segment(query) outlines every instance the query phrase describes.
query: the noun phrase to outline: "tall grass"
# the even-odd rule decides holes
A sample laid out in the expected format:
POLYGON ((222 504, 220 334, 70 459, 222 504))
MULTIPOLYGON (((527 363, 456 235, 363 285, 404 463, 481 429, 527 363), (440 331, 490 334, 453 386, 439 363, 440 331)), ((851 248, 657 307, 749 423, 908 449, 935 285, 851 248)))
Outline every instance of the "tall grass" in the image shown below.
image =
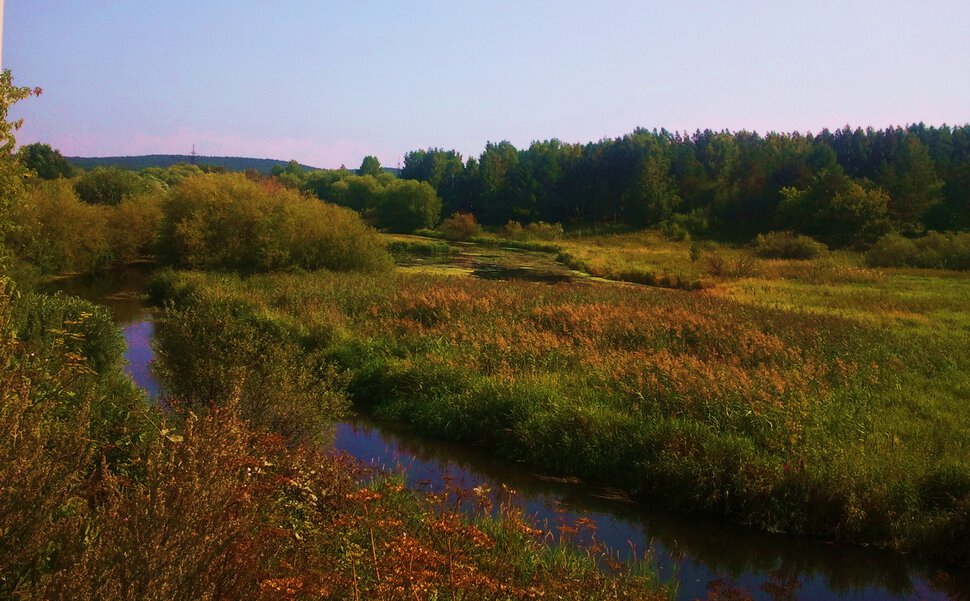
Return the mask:
MULTIPOLYGON (((274 379, 275 370, 292 374, 300 355, 288 329, 272 331, 285 340, 278 347, 265 336, 266 315, 229 314, 216 307, 195 315, 187 307, 160 342, 163 347, 192 331, 209 344, 210 357, 194 356, 195 383, 182 383, 185 399, 173 399, 167 411, 148 406, 121 372, 119 336, 105 310, 69 297, 10 296, 0 282, 0 498, 0 596, 7 598, 84 599, 354 599, 461 598, 668 599, 649 568, 615 565, 603 548, 551 544, 509 505, 495 512, 484 503, 468 514, 453 504, 453 497, 476 499, 468 490, 429 494, 406 490, 397 476, 373 473, 329 453, 304 431, 277 427, 302 418, 306 408, 289 406, 296 416, 281 403, 308 403, 298 386, 274 379), (241 366, 262 380, 255 386, 235 380, 241 366)), ((341 397, 332 395, 329 411, 339 413, 341 397)), ((163 354, 162 361, 172 369, 176 358, 163 354)), ((317 341, 318 329, 306 341, 317 341)))
MULTIPOLYGON (((206 307, 216 299, 231 299, 273 324, 299 322, 305 331, 341 332, 315 347, 349 374, 348 391, 357 402, 383 417, 406 420, 427 433, 482 445, 501 455, 548 470, 614 482, 637 494, 665 500, 680 509, 720 514, 761 528, 923 552, 961 563, 970 561, 966 524, 970 495, 963 484, 970 475, 970 442, 961 402, 970 386, 970 343, 966 329, 904 327, 892 318, 867 318, 861 302, 856 312, 812 311, 798 306, 756 302, 733 293, 751 284, 746 279, 714 293, 652 292, 647 289, 601 285, 558 286, 412 275, 383 278, 326 273, 218 279, 198 273, 177 275, 166 282, 164 293, 182 306, 206 307)), ((894 301, 927 319, 936 319, 903 293, 894 301)), ((854 283, 832 287, 851 297, 854 283)))

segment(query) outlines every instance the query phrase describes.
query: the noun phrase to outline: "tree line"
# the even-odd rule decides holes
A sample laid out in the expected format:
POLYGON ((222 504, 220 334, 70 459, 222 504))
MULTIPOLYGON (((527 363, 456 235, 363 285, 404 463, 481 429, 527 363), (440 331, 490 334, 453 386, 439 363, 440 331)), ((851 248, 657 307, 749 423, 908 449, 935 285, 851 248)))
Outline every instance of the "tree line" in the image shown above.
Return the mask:
MULTIPOLYGON (((930 127, 920 124, 904 128, 824 130, 819 134, 698 131, 692 134, 640 129, 621 137, 582 144, 568 144, 556 139, 535 142, 523 150, 506 141, 488 144, 479 157, 464 158, 454 150, 431 148, 407 152, 399 177, 382 168, 376 157, 367 156, 359 169, 308 170, 294 161, 274 169, 272 176, 286 186, 361 212, 370 223, 385 230, 404 232, 437 225, 442 218, 457 213, 469 214, 485 225, 546 222, 573 225, 611 224, 633 228, 659 227, 677 238, 688 234, 746 241, 768 231, 787 230, 809 235, 832 246, 867 246, 890 232, 915 237, 929 231, 970 231, 970 125, 930 127)), ((79 198, 91 203, 118 204, 123 197, 173 183, 209 168, 187 165, 131 171, 101 167, 78 173, 57 152, 44 144, 22 147, 20 158, 42 178, 72 177, 79 198)), ((266 177, 252 171, 252 178, 266 177)))
POLYGON ((819 134, 698 131, 690 135, 667 131, 639 129, 622 137, 583 144, 567 144, 555 139, 533 143, 526 149, 518 149, 506 141, 488 144, 481 156, 464 161, 458 152, 436 148, 417 150, 406 154, 401 177, 429 182, 443 199, 443 213, 469 212, 484 224, 498 225, 508 222, 616 223, 633 227, 665 227, 670 231, 748 240, 766 231, 784 229, 809 234, 832 245, 866 244, 893 230, 914 235, 928 230, 970 230, 970 126, 937 128, 916 125, 905 128, 824 130, 819 134))

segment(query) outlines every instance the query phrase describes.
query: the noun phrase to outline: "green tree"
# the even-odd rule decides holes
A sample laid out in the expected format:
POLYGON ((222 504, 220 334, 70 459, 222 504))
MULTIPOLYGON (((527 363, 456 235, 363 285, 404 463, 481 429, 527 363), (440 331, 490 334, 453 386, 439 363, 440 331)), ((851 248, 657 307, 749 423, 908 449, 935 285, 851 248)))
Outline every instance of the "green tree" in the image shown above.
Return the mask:
POLYGON ((126 198, 154 192, 161 192, 161 188, 155 179, 130 170, 114 167, 97 167, 78 176, 73 183, 76 191, 81 200, 90 204, 118 205, 126 198))
POLYGON ((888 191, 891 198, 889 209, 890 216, 902 228, 908 230, 921 230, 923 218, 927 211, 943 199, 943 182, 937 175, 927 148, 914 136, 908 136, 896 150, 893 160, 884 167, 880 180, 882 184, 888 191))
POLYGON ((442 204, 440 198, 430 184, 413 180, 394 180, 384 190, 377 211, 377 222, 380 227, 392 232, 409 233, 421 228, 430 228, 435 226, 440 218, 442 204))
POLYGON ((7 267, 6 246, 7 238, 14 230, 11 213, 16 204, 23 202, 25 192, 23 183, 24 167, 12 156, 16 142, 14 134, 22 125, 22 120, 8 121, 8 111, 13 104, 32 95, 41 95, 40 88, 17 87, 13 85, 13 79, 9 70, 3 70, 0 74, 0 273, 7 267))
POLYGON ((778 208, 777 221, 781 228, 807 234, 836 246, 872 242, 889 230, 888 216, 889 196, 885 191, 865 180, 855 180, 847 176, 838 165, 820 171, 807 189, 786 188, 782 190, 783 199, 778 208))
POLYGON ((681 201, 670 176, 670 158, 657 144, 653 143, 643 161, 641 171, 637 181, 638 197, 636 202, 631 209, 631 219, 639 225, 656 225, 669 218, 679 206, 681 201))
POLYGON ((34 172, 42 179, 55 179, 63 177, 68 178, 74 174, 74 168, 61 154, 58 150, 54 149, 49 144, 36 143, 20 147, 18 157, 22 164, 34 172))
POLYGON ((375 156, 369 155, 364 157, 360 167, 357 171, 357 175, 370 175, 376 177, 380 175, 384 172, 379 160, 375 156))
POLYGON ((304 196, 293 190, 266 182, 254 182, 241 174, 209 174, 186 179, 174 189, 164 207, 160 247, 162 259, 174 265, 196 269, 228 269, 246 272, 269 271, 294 266, 311 269, 376 271, 388 268, 390 260, 383 244, 372 228, 365 225, 358 214, 347 209, 304 196))
POLYGON ((328 187, 327 194, 322 199, 360 212, 375 209, 381 201, 381 196, 385 187, 394 176, 378 177, 370 175, 350 175, 338 180, 328 187))
POLYGON ((271 174, 281 183, 288 188, 299 189, 303 184, 306 177, 306 173, 302 166, 295 160, 290 160, 286 167, 278 166, 274 166, 271 170, 271 174))

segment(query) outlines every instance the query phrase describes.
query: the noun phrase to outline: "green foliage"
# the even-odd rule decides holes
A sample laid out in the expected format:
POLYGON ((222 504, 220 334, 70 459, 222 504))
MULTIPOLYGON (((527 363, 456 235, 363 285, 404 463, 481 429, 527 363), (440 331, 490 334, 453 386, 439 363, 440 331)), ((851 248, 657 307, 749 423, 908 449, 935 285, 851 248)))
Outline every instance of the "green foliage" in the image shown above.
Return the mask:
POLYGON ((782 190, 783 201, 778 205, 777 220, 784 227, 825 240, 836 246, 841 246, 872 241, 889 230, 888 213, 889 197, 883 190, 864 182, 853 181, 838 166, 819 173, 812 182, 811 186, 804 190, 786 188, 782 190))
POLYGON ((10 316, 12 328, 21 342, 37 348, 58 348, 61 352, 84 358, 88 366, 98 373, 105 373, 113 368, 120 368, 120 361, 124 348, 124 341, 107 310, 75 297, 59 294, 49 295, 32 292, 22 292, 13 307, 10 316))
POLYGON ((439 148, 431 148, 409 152, 405 154, 403 167, 400 174, 401 179, 411 179, 429 183, 442 199, 445 214, 456 212, 468 212, 468 193, 472 191, 474 177, 463 163, 461 154, 453 150, 446 151, 439 148))
POLYGON ((524 226, 516 221, 510 220, 504 227, 501 233, 507 239, 520 241, 531 240, 540 240, 549 241, 558 240, 563 237, 563 227, 560 223, 551 224, 541 221, 528 223, 524 226))
POLYGON ((99 476, 109 470, 119 474, 132 474, 132 449, 136 447, 147 423, 138 415, 144 401, 121 370, 123 341, 106 310, 72 297, 20 292, 12 298, 7 288, 9 281, 0 278, 0 427, 4 433, 0 445, 0 517, 0 596, 15 598, 32 590, 52 573, 69 566, 86 545, 90 534, 97 530, 90 518, 99 476))
POLYGON ((0 74, 0 276, 7 269, 9 260, 7 246, 9 237, 16 229, 10 212, 24 200, 24 186, 23 182, 25 174, 23 166, 13 159, 12 152, 16 142, 13 133, 21 127, 22 120, 9 122, 7 118, 10 107, 15 103, 32 95, 39 95, 41 90, 14 86, 12 76, 9 70, 3 70, 0 74))
POLYGON ((156 180, 139 173, 115 167, 98 167, 83 173, 73 180, 73 184, 78 196, 82 201, 90 204, 111 205, 118 205, 126 198, 154 193, 159 193, 161 189, 156 180))
POLYGON ((435 240, 391 240, 388 244, 388 249, 392 254, 399 255, 408 255, 435 256, 442 257, 452 254, 452 247, 446 242, 435 240))
POLYGON ((698 131, 691 135, 640 129, 621 137, 585 144, 565 144, 556 139, 533 142, 528 148, 518 149, 508 142, 489 143, 480 156, 464 163, 458 153, 435 148, 407 153, 402 177, 429 182, 444 200, 445 215, 455 211, 472 212, 479 222, 496 227, 511 219, 524 223, 538 221, 600 225, 610 223, 636 227, 661 225, 677 240, 707 229, 718 238, 742 241, 778 228, 796 230, 837 246, 866 246, 893 228, 917 234, 925 225, 939 230, 967 228, 966 187, 970 126, 931 128, 916 124, 905 129, 823 131, 816 135, 714 131, 698 131), (804 194, 795 201, 795 190, 804 194))
POLYGON ((896 234, 890 234, 877 241, 865 254, 866 264, 875 267, 909 267, 956 270, 970 270, 970 233, 945 233, 931 232, 923 237, 912 239, 896 234))
POLYGON ((329 425, 343 414, 348 405, 340 377, 312 354, 306 354, 289 338, 297 338, 286 332, 286 324, 281 324, 270 315, 258 315, 239 305, 222 303, 184 309, 167 308, 159 318, 155 335, 158 351, 156 368, 166 386, 167 394, 184 409, 198 409, 221 403, 233 403, 240 414, 253 428, 275 432, 296 443, 322 445, 327 439, 329 425))
POLYGON ((357 171, 357 175, 370 175, 376 177, 383 173, 383 169, 378 159, 371 155, 369 155, 364 157, 360 166, 357 171))
POLYGON ((380 203, 383 191, 394 176, 386 175, 377 177, 370 175, 359 176, 355 175, 347 175, 335 180, 328 186, 324 188, 318 187, 317 194, 323 200, 361 212, 367 211, 373 212, 380 203))
POLYGON ((392 232, 409 233, 421 228, 433 228, 440 219, 442 203, 436 192, 428 183, 411 180, 399 180, 395 179, 386 186, 375 209, 377 222, 380 227, 392 232))
POLYGON ((19 227, 17 235, 13 239, 20 257, 34 264, 44 273, 53 274, 69 272, 93 272, 107 265, 111 257, 106 225, 109 207, 85 203, 80 200, 71 185, 65 179, 42 183, 30 190, 28 201, 19 206, 14 218, 19 227))
POLYGON ((770 232, 766 234, 759 234, 754 243, 754 251, 758 256, 766 258, 789 259, 795 259, 804 260, 813 259, 825 253, 827 249, 824 245, 807 236, 796 234, 792 232, 770 232))
POLYGON ((186 178, 204 173, 204 170, 198 165, 186 163, 179 163, 166 167, 150 167, 143 169, 142 173, 150 177, 163 183, 166 188, 171 187, 176 185, 186 178))
POLYGON ((356 175, 345 175, 332 172, 328 174, 316 175, 308 182, 306 187, 313 190, 319 197, 339 205, 348 207, 362 213, 366 219, 382 229, 397 233, 411 233, 418 229, 434 227, 440 218, 441 200, 429 184, 413 180, 400 180, 387 173, 356 175))
POLYGON ((256 183, 239 174, 211 174, 187 179, 174 189, 165 205, 161 239, 161 255, 167 263, 184 267, 228 269, 251 272, 296 267, 307 269, 357 270, 376 271, 390 267, 390 258, 378 236, 352 211, 313 199, 270 183, 256 183))
POLYGON ((908 137, 896 149, 892 162, 887 163, 881 174, 880 181, 888 191, 891 200, 888 207, 890 216, 905 230, 921 229, 923 219, 928 210, 942 200, 943 181, 938 177, 928 150, 916 137, 908 137))
MULTIPOLYGON (((482 445, 501 455, 550 470, 599 479, 667 500, 679 507, 721 514, 770 529, 916 549, 925 543, 941 554, 965 544, 966 535, 953 535, 950 547, 938 547, 938 520, 958 527, 966 500, 966 458, 938 453, 935 449, 964 447, 959 392, 966 384, 966 338, 958 327, 946 334, 891 328, 835 314, 808 303, 781 310, 777 295, 759 300, 762 306, 739 303, 710 294, 647 294, 635 287, 602 285, 551 287, 519 282, 491 282, 449 277, 399 276, 374 283, 352 275, 323 274, 275 275, 228 281, 200 274, 175 276, 173 299, 184 307, 227 301, 298 320, 307 329, 340 322, 343 334, 320 344, 328 357, 348 370, 353 397, 383 417, 406 420, 430 434, 482 445), (190 281, 206 295, 178 291, 190 281)), ((852 284, 818 291, 821 300, 859 290, 852 284)), ((888 312, 901 312, 875 290, 888 312)), ((761 291, 767 285, 758 279, 749 285, 761 291)), ((905 307, 926 306, 920 298, 905 307)), ((860 305, 874 306, 868 296, 860 305)))
POLYGON ((17 228, 9 240, 20 258, 36 266, 43 274, 76 273, 90 273, 114 264, 131 262, 153 253, 157 240, 162 215, 160 197, 156 194, 147 194, 136 197, 126 197, 119 205, 93 205, 80 201, 71 185, 65 179, 43 182, 29 190, 26 202, 18 203, 12 212, 12 219, 17 228))
POLYGON ((631 221, 637 226, 656 225, 670 219, 681 204, 681 200, 676 191, 675 185, 670 175, 670 158, 655 144, 647 148, 637 183, 637 193, 639 197, 631 212, 631 221))
POLYGON ((278 182, 289 188, 298 189, 302 186, 306 177, 306 173, 300 164, 296 160, 292 160, 284 166, 277 165, 272 168, 271 173, 278 182))
POLYGON ((685 240, 692 236, 702 236, 708 233, 709 229, 709 223, 706 213, 700 209, 696 209, 686 214, 675 214, 660 224, 660 231, 666 236, 671 239, 680 241, 685 240))
POLYGON ((39 178, 44 179, 70 178, 74 172, 74 168, 61 154, 58 150, 54 149, 49 144, 36 143, 20 147, 17 154, 18 160, 28 169, 34 172, 39 178))

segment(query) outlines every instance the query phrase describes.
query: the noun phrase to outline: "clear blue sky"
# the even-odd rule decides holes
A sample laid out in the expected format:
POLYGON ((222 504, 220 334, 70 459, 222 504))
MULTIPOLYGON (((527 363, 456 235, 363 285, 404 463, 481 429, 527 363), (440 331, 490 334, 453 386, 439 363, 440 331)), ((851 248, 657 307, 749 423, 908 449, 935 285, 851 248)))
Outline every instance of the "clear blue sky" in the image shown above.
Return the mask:
POLYGON ((375 154, 386 166, 396 166, 406 151, 437 145, 477 157, 487 141, 509 140, 520 148, 539 138, 583 142, 621 135, 640 127, 687 131, 702 129, 809 131, 852 125, 882 127, 920 122, 932 125, 970 123, 970 0, 789 1, 785 0, 471 1, 181 0, 6 0, 2 58, 18 84, 44 87, 43 97, 22 102, 13 114, 26 120, 19 142, 47 141, 67 155, 188 153, 194 143, 199 154, 295 159, 318 167, 357 166, 365 154, 375 154))

